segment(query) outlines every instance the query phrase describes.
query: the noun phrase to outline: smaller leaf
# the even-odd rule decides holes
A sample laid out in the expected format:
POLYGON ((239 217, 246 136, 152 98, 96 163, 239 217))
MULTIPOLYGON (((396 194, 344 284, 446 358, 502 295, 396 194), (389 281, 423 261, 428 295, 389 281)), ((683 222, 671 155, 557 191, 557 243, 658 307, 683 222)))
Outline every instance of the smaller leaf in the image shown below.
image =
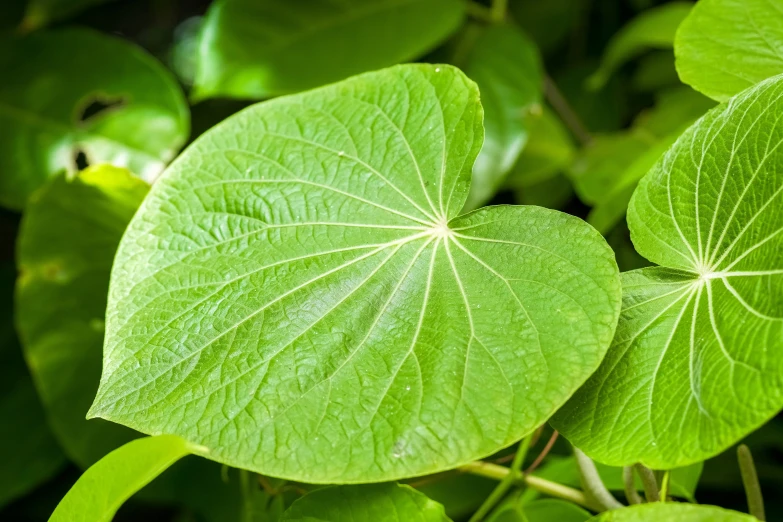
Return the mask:
POLYGON ((436 46, 458 27, 464 16, 464 3, 459 0, 423 0, 412 2, 405 0, 346 0, 339 2, 327 0, 301 0, 297 2, 282 2, 278 0, 220 0, 213 3, 205 17, 200 46, 193 97, 199 99, 221 96, 236 98, 257 99, 304 90, 334 82, 359 73, 414 59, 436 46))
POLYGON ((678 522, 757 522, 756 518, 749 515, 712 506, 672 503, 657 503, 641 504, 621 509, 606 512, 591 519, 590 522, 650 522, 655 521, 678 522))
POLYGON ((175 462, 191 452, 188 445, 182 438, 169 435, 163 435, 134 440, 110 453, 87 470, 79 479, 60 502, 48 522, 109 522, 123 503, 175 462))
POLYGON ((561 500, 553 499, 540 499, 524 505, 523 512, 528 522, 585 522, 591 518, 591 513, 580 507, 572 503, 561 500))
POLYGON ((390 483, 356 486, 336 486, 319 489, 308 494, 296 501, 284 514, 280 522, 349 522, 362 521, 385 522, 448 522, 443 506, 429 499, 421 493, 407 486, 390 483))
POLYGON ((672 2, 645 11, 625 25, 611 40, 602 59, 601 66, 588 81, 588 85, 595 90, 604 86, 613 72, 626 62, 647 49, 664 49, 671 48, 674 41, 676 29, 692 8, 692 2, 672 2))
POLYGON ((487 27, 478 37, 465 67, 466 74, 478 84, 484 111, 485 141, 473 169, 473 176, 469 195, 465 207, 466 211, 472 210, 487 202, 495 193, 525 147, 530 130, 541 110, 543 75, 536 45, 518 29, 510 25, 487 27))
POLYGON ((682 81, 717 101, 723 101, 758 82, 783 72, 783 0, 700 0, 678 29, 674 45, 677 70, 682 81))

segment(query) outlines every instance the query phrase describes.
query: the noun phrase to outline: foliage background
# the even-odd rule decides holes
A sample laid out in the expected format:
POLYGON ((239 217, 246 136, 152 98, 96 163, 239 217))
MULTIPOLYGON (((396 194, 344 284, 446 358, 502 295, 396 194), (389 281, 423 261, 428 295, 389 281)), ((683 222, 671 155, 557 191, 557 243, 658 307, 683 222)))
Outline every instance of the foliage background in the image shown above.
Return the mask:
MULTIPOLYGON (((656 96, 663 88, 678 85, 670 49, 645 51, 608 77, 606 85, 598 90, 589 90, 586 80, 596 70, 612 36, 639 13, 667 2, 651 0, 510 0, 510 12, 537 43, 544 59, 544 67, 589 133, 617 133, 618 140, 609 144, 609 151, 615 156, 636 155, 631 130, 638 115, 656 104, 656 96)), ((49 27, 83 26, 120 36, 138 44, 174 71, 187 90, 194 75, 195 39, 201 18, 210 4, 209 0, 118 0, 91 7, 49 27)), ((778 417, 744 441, 753 449, 765 496, 769 520, 783 519, 783 418, 778 417)), ((31 521, 46 520, 60 499, 80 475, 80 468, 64 462, 59 471, 37 489, 0 507, 0 520, 31 521)), ((745 500, 733 448, 706 462, 696 495, 698 502, 745 511, 745 500)), ((188 506, 188 500, 201 495, 205 486, 194 483, 181 485, 175 494, 164 501, 153 491, 141 494, 121 508, 116 520, 181 521, 199 520, 201 515, 188 506)), ((495 484, 479 477, 450 474, 444 477, 421 478, 410 482, 445 505, 456 521, 477 507, 495 484)), ((545 203, 540 197, 563 193, 556 208, 586 219, 591 209, 575 195, 568 180, 560 175, 556 185, 550 185, 539 193, 503 189, 491 203, 545 203)), ((3 209, 0 213, 0 264, 4 278, 0 287, 3 314, 11 314, 13 265, 20 215, 3 209)), ((251 103, 244 101, 212 99, 191 106, 191 141, 218 122, 251 103)), ((647 264, 631 247, 624 221, 607 232, 608 240, 616 252, 621 272, 647 264)), ((306 486, 296 486, 281 494, 250 500, 260 506, 256 520, 272 520, 280 504, 306 486)), ((7 0, 0 5, 0 29, 17 27, 24 17, 25 1, 7 0)), ((233 502, 248 502, 240 496, 241 475, 233 469, 220 478, 210 467, 207 483, 226 480, 238 492, 233 502)), ((438 61, 456 44, 451 40, 423 60, 438 61)), ((552 452, 554 456, 571 454, 567 443, 560 439, 552 452)), ((23 417, 2 420, 19 429, 26 429, 23 417)), ((226 507, 224 520, 235 519, 238 506, 226 507)), ((578 169, 585 156, 577 155, 571 168, 578 169)), ((13 331, 4 332, 3 342, 12 342, 13 331)), ((0 440, 3 455, 14 453, 0 440)), ((168 474, 189 464, 180 462, 168 474)), ((268 484, 268 491, 276 491, 278 484, 268 484)))

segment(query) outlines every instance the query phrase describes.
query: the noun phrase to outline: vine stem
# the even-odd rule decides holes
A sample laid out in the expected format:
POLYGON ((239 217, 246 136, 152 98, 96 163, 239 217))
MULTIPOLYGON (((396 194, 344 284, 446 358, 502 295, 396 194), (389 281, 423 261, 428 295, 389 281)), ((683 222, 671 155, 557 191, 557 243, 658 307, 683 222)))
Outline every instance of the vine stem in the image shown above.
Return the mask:
POLYGON ((747 445, 743 444, 738 447, 737 452, 739 465, 750 514, 762 522, 766 520, 763 498, 759 481, 756 469, 752 455, 747 445))
MULTIPOLYGON (((515 479, 514 483, 528 487, 542 493, 558 498, 569 501, 597 512, 603 512, 605 508, 591 501, 582 491, 532 475, 524 475, 515 479)), ((510 472, 510 468, 489 462, 479 461, 475 461, 457 468, 461 471, 497 480, 503 480, 510 472)))
POLYGON ((641 479, 644 489, 647 502, 655 502, 659 501, 658 485, 653 471, 639 463, 636 463, 634 467, 641 479))
POLYGON ((508 474, 504 477, 469 520, 469 522, 478 522, 484 518, 506 494, 516 480, 520 479, 520 470, 530 447, 532 437, 532 433, 522 440, 517 450, 510 468, 508 474))
POLYGON ((544 94, 546 99, 577 140, 581 146, 589 145, 592 141, 592 137, 579 117, 565 98, 550 76, 545 75, 544 80, 544 94))
POLYGON ((550 437, 545 446, 533 462, 524 472, 525 474, 529 474, 533 472, 543 461, 550 451, 558 437, 559 433, 555 430, 550 437))
POLYGON ((508 0, 493 0, 491 6, 490 10, 490 14, 491 18, 494 23, 500 23, 504 21, 506 15, 508 0))
POLYGON ((585 492, 606 510, 618 509, 624 507, 609 491, 603 483, 593 461, 580 450, 574 446, 574 453, 579 470, 585 492))
POLYGON ((671 471, 665 471, 661 480, 660 499, 661 502, 666 502, 668 499, 670 487, 670 479, 671 471))
POLYGON ((637 493, 634 477, 634 471, 632 466, 625 466, 623 469, 623 479, 625 495, 629 505, 642 504, 642 497, 637 493))

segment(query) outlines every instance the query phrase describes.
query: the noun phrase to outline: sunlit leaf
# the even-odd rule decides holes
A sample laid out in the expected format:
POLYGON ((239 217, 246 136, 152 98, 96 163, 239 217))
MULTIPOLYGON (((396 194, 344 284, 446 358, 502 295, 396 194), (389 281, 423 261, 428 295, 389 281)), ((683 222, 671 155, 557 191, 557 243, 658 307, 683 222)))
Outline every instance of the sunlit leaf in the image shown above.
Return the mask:
POLYGON ((147 192, 149 186, 123 169, 104 165, 89 168, 73 178, 61 175, 53 179, 31 198, 23 219, 19 238, 18 263, 21 273, 17 286, 16 321, 28 361, 57 436, 70 458, 85 468, 135 436, 131 430, 99 419, 87 421, 85 417, 97 389, 100 378, 106 299, 112 262, 122 234, 147 192))
POLYGON ((0 45, 0 74, 4 78, 0 96, 0 172, 0 205, 16 209, 23 208, 29 195, 49 178, 63 170, 75 171, 80 153, 90 164, 105 162, 127 167, 147 181, 154 179, 186 140, 189 126, 188 110, 181 92, 172 76, 149 55, 125 41, 84 29, 69 29, 4 39, 0 45))
POLYGON ((756 518, 749 515, 712 506, 657 502, 632 506, 627 508, 609 511, 590 519, 590 522, 650 522, 655 521, 678 522, 757 522, 756 518))
POLYGON ((0 266, 0 420, 0 468, 0 507, 30 490, 56 473, 65 463, 65 458, 50 431, 41 405, 21 352, 12 323, 12 301, 15 272, 13 264, 3 262, 0 266))
POLYGON ((175 433, 209 449, 208 458, 267 474, 311 483, 377 481, 441 471, 499 450, 541 425, 597 367, 613 334, 621 290, 613 255, 597 232, 575 217, 536 207, 494 206, 459 216, 469 189, 470 172, 482 141, 481 109, 475 84, 450 66, 410 65, 367 74, 321 89, 252 106, 203 136, 181 156, 154 186, 126 232, 115 261, 109 298, 103 379, 91 414, 151 433, 175 433))
POLYGON ((685 19, 677 32, 675 43, 676 67, 682 81, 716 100, 722 101, 760 81, 783 72, 783 0, 699 0, 690 15, 685 19))
POLYGON ((483 146, 474 166, 471 188, 464 210, 472 210, 483 204, 492 197, 514 165, 528 140, 531 128, 541 111, 542 85, 543 81, 540 60, 536 47, 518 28, 510 25, 495 25, 485 29, 476 40, 464 68, 466 74, 478 84, 484 113, 485 138, 483 146))
POLYGON ((783 318, 783 227, 783 129, 779 116, 783 110, 783 77, 776 77, 755 86, 713 110, 691 127, 640 183, 629 206, 628 220, 636 250, 648 259, 662 266, 623 273, 623 310, 613 345, 599 370, 554 418, 554 425, 586 454, 607 464, 624 465, 639 461, 657 470, 697 462, 721 452, 776 414, 783 404, 783 318))
POLYGON ((134 440, 113 451, 89 468, 78 480, 58 505, 48 522, 110 522, 121 505, 136 492, 154 479, 176 461, 190 453, 190 449, 187 443, 177 436, 162 435, 134 440))
POLYGON ((691 2, 675 1, 644 11, 625 26, 615 35, 609 43, 602 60, 601 66, 589 80, 590 87, 599 88, 603 86, 614 71, 627 61, 644 51, 650 49, 663 49, 672 48, 677 28, 682 21, 688 14, 693 6, 691 2))
POLYGON ((293 503, 281 518, 281 522, 347 522, 362 521, 385 522, 450 522, 445 514, 443 506, 429 499, 423 494, 407 486, 387 483, 352 486, 337 486, 319 489, 310 493, 293 503))
POLYGON ((351 75, 414 59, 441 42, 458 27, 464 15, 464 3, 458 0, 346 0, 339 2, 328 0, 300 0, 296 2, 273 0, 217 0, 210 8, 204 21, 193 96, 199 99, 219 96, 254 99, 304 90, 343 79, 351 75))

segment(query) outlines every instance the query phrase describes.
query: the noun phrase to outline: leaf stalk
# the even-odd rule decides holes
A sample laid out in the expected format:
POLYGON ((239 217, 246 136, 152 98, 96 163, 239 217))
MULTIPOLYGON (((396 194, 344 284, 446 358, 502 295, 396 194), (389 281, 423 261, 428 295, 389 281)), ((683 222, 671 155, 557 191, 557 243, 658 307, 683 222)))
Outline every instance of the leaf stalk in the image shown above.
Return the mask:
POLYGON ((760 521, 765 521, 766 519, 763 498, 756 468, 751 452, 747 445, 741 444, 738 448, 737 453, 739 466, 748 504, 749 513, 760 521))
POLYGON ((574 453, 581 477, 584 490, 587 495, 593 499, 606 510, 612 510, 624 507, 609 491, 603 483, 593 461, 577 448, 574 448, 574 453))

